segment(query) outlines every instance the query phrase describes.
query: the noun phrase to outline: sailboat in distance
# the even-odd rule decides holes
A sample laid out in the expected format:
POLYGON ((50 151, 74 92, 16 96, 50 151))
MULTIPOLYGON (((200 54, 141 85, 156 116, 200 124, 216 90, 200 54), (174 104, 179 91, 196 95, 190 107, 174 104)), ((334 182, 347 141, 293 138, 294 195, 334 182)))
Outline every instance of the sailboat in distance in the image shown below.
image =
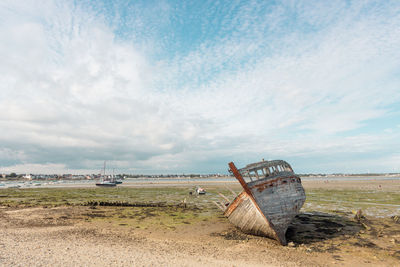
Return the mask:
POLYGON ((104 174, 100 176, 100 178, 99 182, 96 183, 96 186, 105 187, 112 187, 116 186, 116 182, 112 180, 107 179, 105 175, 106 163, 106 161, 104 161, 103 173, 104 174))

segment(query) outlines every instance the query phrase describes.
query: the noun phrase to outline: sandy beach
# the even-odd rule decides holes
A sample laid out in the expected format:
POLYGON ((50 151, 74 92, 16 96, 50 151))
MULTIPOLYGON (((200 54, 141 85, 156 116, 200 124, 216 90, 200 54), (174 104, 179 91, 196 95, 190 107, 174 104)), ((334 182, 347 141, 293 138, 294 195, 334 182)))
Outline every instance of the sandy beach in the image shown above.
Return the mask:
MULTIPOLYGON (((288 232, 290 242, 289 246, 283 247, 273 240, 244 234, 233 227, 218 211, 205 219, 190 221, 187 216, 183 223, 172 226, 157 222, 162 220, 156 207, 141 216, 137 222, 149 221, 144 227, 124 221, 126 214, 134 214, 147 208, 97 207, 73 205, 61 205, 52 207, 40 205, 32 207, 0 205, 0 266, 189 266, 361 266, 400 266, 400 224, 390 217, 381 218, 367 217, 361 222, 354 221, 352 213, 322 211, 313 206, 314 212, 306 211, 294 221, 288 232), (119 220, 109 219, 110 214, 119 214, 119 220)), ((303 181, 304 188, 312 193, 322 190, 358 190, 362 192, 380 191, 389 193, 400 192, 400 181, 336 181, 303 181)), ((226 184, 204 182, 205 187, 223 188, 226 184)), ((231 185, 234 190, 240 187, 231 185)), ((4 195, 4 191, 0 191, 0 195, 4 195)))

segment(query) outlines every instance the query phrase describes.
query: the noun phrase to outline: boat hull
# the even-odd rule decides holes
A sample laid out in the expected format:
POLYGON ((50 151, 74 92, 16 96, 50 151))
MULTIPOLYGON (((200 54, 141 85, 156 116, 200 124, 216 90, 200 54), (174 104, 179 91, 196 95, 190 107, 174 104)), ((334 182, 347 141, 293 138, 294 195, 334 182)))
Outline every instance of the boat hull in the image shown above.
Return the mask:
POLYGON ((105 187, 114 187, 117 185, 114 183, 96 183, 96 186, 105 187))
POLYGON ((277 234, 273 227, 264 215, 252 198, 246 192, 242 192, 228 207, 223 215, 227 216, 229 221, 244 232, 250 234, 269 237, 274 239, 278 238, 277 234))

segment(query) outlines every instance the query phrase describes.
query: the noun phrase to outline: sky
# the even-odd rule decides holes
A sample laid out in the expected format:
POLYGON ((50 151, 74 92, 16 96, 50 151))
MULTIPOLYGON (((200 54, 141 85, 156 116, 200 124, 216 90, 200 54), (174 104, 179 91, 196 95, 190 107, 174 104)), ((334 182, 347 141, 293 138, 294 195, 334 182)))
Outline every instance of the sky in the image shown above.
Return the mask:
POLYGON ((101 1, 1 0, 0 6, 0 173, 99 173, 105 160, 108 167, 121 173, 162 174, 183 173, 227 173, 228 163, 232 161, 239 167, 262 160, 282 159, 289 162, 297 173, 335 173, 400 172, 400 5, 399 1, 185 1, 101 1))

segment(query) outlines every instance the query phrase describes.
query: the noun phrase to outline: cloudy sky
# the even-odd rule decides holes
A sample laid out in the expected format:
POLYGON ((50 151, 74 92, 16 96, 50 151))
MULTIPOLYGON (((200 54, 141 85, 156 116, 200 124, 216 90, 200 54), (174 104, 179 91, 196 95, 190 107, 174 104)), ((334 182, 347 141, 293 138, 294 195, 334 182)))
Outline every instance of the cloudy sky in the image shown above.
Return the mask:
POLYGON ((98 173, 105 161, 119 172, 138 173, 227 173, 227 162, 234 161, 239 167, 263 159, 286 159, 298 173, 366 172, 400 172, 400 1, 176 1, 93 1, 1 0, 0 5, 0 172, 37 173, 98 173))

